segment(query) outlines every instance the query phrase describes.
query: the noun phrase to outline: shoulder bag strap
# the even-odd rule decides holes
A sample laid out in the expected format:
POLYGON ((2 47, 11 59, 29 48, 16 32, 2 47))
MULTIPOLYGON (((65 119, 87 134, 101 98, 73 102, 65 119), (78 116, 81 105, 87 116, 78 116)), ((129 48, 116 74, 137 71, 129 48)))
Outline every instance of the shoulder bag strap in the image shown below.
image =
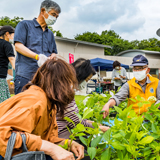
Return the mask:
POLYGON ((26 146, 26 135, 25 134, 21 134, 22 140, 22 148, 23 152, 28 152, 28 150, 26 146))
POLYGON ((12 156, 13 149, 15 144, 16 138, 16 133, 14 132, 13 131, 8 141, 7 146, 7 147, 4 160, 10 160, 12 156))

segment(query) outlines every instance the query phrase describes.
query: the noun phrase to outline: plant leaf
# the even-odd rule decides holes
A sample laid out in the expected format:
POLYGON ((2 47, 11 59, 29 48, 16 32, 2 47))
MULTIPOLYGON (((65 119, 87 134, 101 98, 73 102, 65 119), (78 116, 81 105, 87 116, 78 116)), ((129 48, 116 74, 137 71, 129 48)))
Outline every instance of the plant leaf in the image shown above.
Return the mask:
POLYGON ((131 135, 130 139, 129 140, 129 144, 132 145, 133 145, 134 142, 136 138, 136 133, 133 132, 131 135))
POLYGON ((93 122, 92 125, 94 128, 99 128, 98 124, 95 122, 93 122))
POLYGON ((103 138, 108 142, 109 142, 111 133, 111 129, 107 130, 103 135, 103 138))
POLYGON ((80 123, 76 125, 76 127, 80 132, 85 131, 85 128, 83 124, 80 123))
POLYGON ((87 134, 83 133, 80 133, 76 134, 76 137, 85 136, 87 134))
POLYGON ((129 98, 131 101, 136 102, 136 100, 132 98, 129 98))
POLYGON ((91 160, 93 160, 96 155, 96 148, 92 147, 88 147, 87 150, 89 157, 90 155, 91 160))
POLYGON ((88 118, 93 117, 93 109, 88 108, 88 109, 85 110, 83 116, 82 120, 83 119, 90 119, 88 118))
POLYGON ((101 158, 101 160, 110 160, 111 153, 111 149, 109 148, 108 148, 102 153, 101 158))
POLYGON ((125 148, 123 145, 117 142, 112 142, 111 145, 112 145, 114 149, 120 150, 124 150, 125 148))
POLYGON ((144 137, 141 141, 137 142, 142 145, 148 144, 152 142, 154 139, 152 136, 146 136, 148 137, 144 137))
POLYGON ((91 147, 97 147, 98 143, 100 143, 102 138, 102 136, 97 136, 97 137, 93 139, 91 143, 91 147))
POLYGON ((74 124, 75 127, 75 123, 68 117, 64 117, 64 121, 65 120, 69 122, 74 124))
POLYGON ((87 146, 87 139, 81 136, 79 137, 81 141, 81 142, 87 146))

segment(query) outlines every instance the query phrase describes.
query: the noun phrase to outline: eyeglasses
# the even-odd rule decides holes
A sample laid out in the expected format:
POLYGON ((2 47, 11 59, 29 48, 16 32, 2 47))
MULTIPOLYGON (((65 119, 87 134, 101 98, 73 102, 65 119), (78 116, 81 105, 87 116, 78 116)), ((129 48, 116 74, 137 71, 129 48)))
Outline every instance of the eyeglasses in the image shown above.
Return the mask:
POLYGON ((143 67, 133 67, 133 70, 136 71, 141 71, 149 66, 145 66, 143 67))

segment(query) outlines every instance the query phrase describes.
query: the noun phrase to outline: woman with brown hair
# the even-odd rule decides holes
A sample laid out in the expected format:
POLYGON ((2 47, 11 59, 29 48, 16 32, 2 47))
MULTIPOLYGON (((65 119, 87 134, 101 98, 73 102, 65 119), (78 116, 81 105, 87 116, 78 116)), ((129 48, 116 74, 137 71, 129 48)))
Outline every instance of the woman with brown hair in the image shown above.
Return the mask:
POLYGON ((71 65, 60 59, 56 60, 52 59, 46 62, 38 69, 30 83, 27 84, 24 89, 24 92, 16 95, 0 104, 1 111, 0 114, 0 156, 4 157, 6 150, 7 143, 10 136, 13 131, 17 132, 17 136, 15 145, 13 155, 17 154, 21 152, 21 148, 22 140, 19 132, 25 133, 26 137, 26 144, 29 151, 44 151, 46 155, 49 155, 52 159, 57 160, 75 160, 73 153, 78 157, 78 160, 84 158, 84 147, 75 142, 73 142, 70 147, 71 152, 67 151, 57 145, 63 145, 65 140, 58 137, 58 129, 56 121, 56 111, 58 110, 63 117, 66 106, 74 99, 74 88, 77 82, 74 70, 71 65))

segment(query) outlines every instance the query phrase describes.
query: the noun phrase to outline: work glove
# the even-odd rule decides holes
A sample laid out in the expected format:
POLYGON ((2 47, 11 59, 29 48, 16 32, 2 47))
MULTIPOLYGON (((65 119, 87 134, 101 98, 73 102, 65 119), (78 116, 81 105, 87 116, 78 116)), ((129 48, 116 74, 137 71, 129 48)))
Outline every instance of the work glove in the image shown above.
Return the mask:
POLYGON ((39 54, 39 61, 38 59, 37 63, 40 68, 49 58, 43 54, 39 54))

